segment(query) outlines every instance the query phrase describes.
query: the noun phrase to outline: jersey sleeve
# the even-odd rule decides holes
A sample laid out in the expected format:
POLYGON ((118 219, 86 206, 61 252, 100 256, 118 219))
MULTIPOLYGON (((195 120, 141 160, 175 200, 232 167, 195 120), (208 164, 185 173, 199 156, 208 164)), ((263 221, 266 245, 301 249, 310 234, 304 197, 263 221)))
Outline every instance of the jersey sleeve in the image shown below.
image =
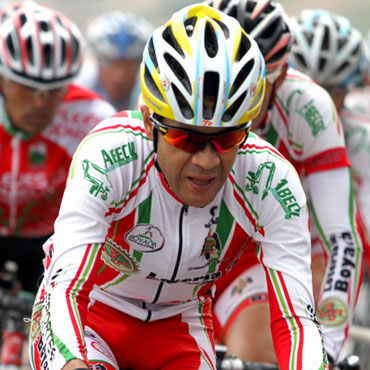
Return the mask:
POLYGON ((130 163, 129 150, 125 154, 123 148, 129 144, 120 123, 121 118, 117 117, 108 120, 99 125, 82 142, 74 155, 58 218, 55 223, 55 232, 50 241, 47 268, 35 307, 39 310, 33 317, 37 317, 39 333, 34 332, 32 338, 39 337, 38 350, 45 357, 41 359, 42 368, 60 369, 70 360, 75 358, 82 359, 87 363, 84 334, 84 328, 90 292, 94 285, 95 278, 102 265, 100 257, 108 229, 114 217, 111 209, 117 202, 118 195, 128 191, 122 185, 130 182, 130 175, 126 177, 127 182, 122 181, 123 174, 119 171, 109 171, 109 169, 119 165, 118 158, 125 159, 128 167, 134 160, 134 152, 130 163), (69 320, 60 320, 61 316, 69 320), (118 160, 113 164, 113 157, 118 160))
POLYGON ((298 369, 324 369, 327 361, 322 341, 320 326, 316 319, 312 288, 312 277, 310 267, 310 237, 308 225, 308 213, 305 195, 297 173, 291 164, 272 147, 269 157, 263 158, 263 153, 268 148, 267 144, 262 145, 262 140, 254 144, 250 142, 256 152, 260 150, 261 159, 254 163, 248 162, 248 171, 247 182, 245 186, 246 196, 255 207, 253 211, 256 218, 256 227, 253 237, 258 244, 257 255, 265 271, 267 282, 270 305, 272 337, 280 368, 285 369, 291 368, 298 369))
POLYGON ((346 154, 344 136, 339 117, 332 100, 328 93, 320 86, 315 83, 307 77, 298 73, 290 68, 286 80, 282 86, 278 91, 274 104, 274 115, 284 122, 284 127, 278 128, 279 134, 286 133, 287 137, 285 138, 291 159, 295 162, 302 163, 305 174, 309 175, 311 173, 337 168, 350 165, 346 154))
POLYGON ((356 223, 356 209, 352 184, 351 172, 349 168, 340 168, 338 169, 311 174, 307 179, 308 189, 310 200, 310 207, 316 227, 328 256, 328 261, 317 304, 318 318, 322 326, 327 351, 333 360, 337 360, 347 335, 360 286, 362 258, 362 246, 356 223))

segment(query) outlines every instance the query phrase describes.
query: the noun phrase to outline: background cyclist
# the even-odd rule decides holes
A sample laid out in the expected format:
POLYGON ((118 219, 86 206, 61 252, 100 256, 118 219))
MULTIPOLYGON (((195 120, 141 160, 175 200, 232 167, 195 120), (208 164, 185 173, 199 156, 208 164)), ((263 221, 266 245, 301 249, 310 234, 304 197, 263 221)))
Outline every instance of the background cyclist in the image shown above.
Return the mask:
POLYGON ((23 289, 35 293, 38 287, 37 282, 43 271, 42 260, 43 256, 42 244, 53 232, 53 224, 58 212, 68 170, 72 155, 81 139, 101 120, 115 111, 113 107, 93 93, 71 84, 79 71, 82 63, 82 41, 80 33, 75 24, 59 12, 30 1, 22 3, 12 3, 1 10, 0 39, 3 46, 0 55, 0 87, 1 93, 0 144, 1 159, 0 168, 0 265, 9 259, 19 264, 19 276, 23 289))
POLYGON ((146 42, 152 30, 152 25, 142 16, 136 13, 116 10, 104 13, 93 19, 88 23, 85 35, 88 46, 88 57, 78 78, 78 83, 91 89, 105 98, 119 111, 125 109, 133 109, 140 91, 139 84, 138 73, 143 50, 146 42))
POLYGON ((295 170, 275 148, 253 134, 248 134, 250 121, 260 110, 264 91, 264 61, 256 43, 245 34, 236 20, 208 6, 196 4, 180 10, 163 26, 154 31, 145 48, 141 68, 141 85, 143 100, 141 111, 123 111, 99 124, 81 143, 74 158, 54 234, 45 247, 48 257, 46 274, 34 306, 30 351, 34 368, 82 369, 91 366, 103 366, 107 369, 215 369, 211 305, 214 281, 231 269, 244 248, 255 247, 253 239, 259 243, 259 257, 265 268, 273 310, 272 329, 276 346, 283 348, 278 357, 280 367, 323 369, 327 366, 319 328, 315 318, 310 267, 310 246, 305 195, 295 170), (302 335, 292 341, 297 331, 302 335))
MULTIPOLYGON (((364 66, 366 66, 366 59, 364 55, 364 47, 362 34, 352 26, 347 18, 324 10, 315 10, 307 9, 302 11, 299 17, 294 18, 292 24, 296 39, 291 56, 291 63, 311 76, 317 82, 323 85, 333 98, 341 119, 344 131, 349 159, 351 163, 362 234, 368 265, 370 261, 369 244, 370 226, 370 173, 369 169, 370 157, 370 117, 354 103, 346 100, 348 92, 364 83, 364 66), (326 43, 322 42, 325 33, 326 43)), ((366 92, 364 91, 363 100, 367 106, 366 92)))
MULTIPOLYGON (((361 245, 355 223, 352 180, 344 142, 344 138, 333 102, 325 91, 308 77, 289 67, 287 61, 292 45, 292 36, 289 26, 289 19, 280 4, 268 1, 244 0, 214 1, 214 5, 227 14, 236 17, 246 32, 256 40, 266 62, 266 93, 260 114, 253 121, 251 129, 278 148, 294 165, 305 184, 305 189, 310 201, 310 208, 313 216, 311 228, 319 231, 312 233, 313 267, 323 264, 315 258, 318 252, 322 257, 322 247, 331 262, 326 266, 328 274, 323 282, 321 275, 315 275, 315 294, 327 352, 333 361, 337 359, 347 333, 360 283, 361 245), (335 320, 327 320, 328 308, 332 305, 343 314, 334 316, 335 320)), ((239 263, 233 271, 217 283, 216 298, 214 309, 218 330, 218 340, 228 346, 230 352, 247 361, 275 362, 275 354, 269 338, 269 304, 263 268, 254 257, 255 264, 251 266, 239 263)), ((252 254, 245 259, 253 260, 252 254)), ((275 350, 278 354, 280 349, 275 346, 275 350)), ((310 55, 316 55, 310 49, 310 55)))

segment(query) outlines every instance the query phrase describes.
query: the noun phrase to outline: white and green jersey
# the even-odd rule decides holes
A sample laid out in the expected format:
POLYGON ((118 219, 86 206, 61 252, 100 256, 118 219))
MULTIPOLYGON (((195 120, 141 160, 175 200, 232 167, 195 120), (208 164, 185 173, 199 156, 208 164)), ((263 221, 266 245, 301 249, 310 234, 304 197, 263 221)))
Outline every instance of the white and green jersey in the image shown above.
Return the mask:
MULTIPOLYGON (((317 232, 329 261, 318 302, 318 318, 322 326, 326 347, 331 356, 336 359, 347 336, 361 280, 362 246, 356 224, 356 211, 350 164, 347 155, 342 125, 331 98, 326 91, 307 76, 292 68, 289 68, 285 80, 275 94, 263 125, 255 132, 276 147, 294 166, 304 182, 314 223, 311 228, 317 232)), ((313 232, 313 246, 315 243, 315 232, 313 232)))
MULTIPOLYGON (((357 204, 362 230, 364 234, 366 253, 369 263, 370 261, 370 252, 369 248, 370 238, 370 116, 356 110, 351 106, 342 109, 340 113, 341 118, 345 135, 348 156, 351 163, 356 195, 357 204)), ((370 93, 368 96, 368 105, 370 105, 370 93)))
POLYGON ((326 358, 319 327, 315 317, 310 266, 310 244, 306 198, 297 174, 292 165, 272 146, 254 134, 250 134, 248 140, 239 151, 233 168, 225 184, 212 202, 203 208, 188 207, 174 195, 156 166, 153 144, 146 136, 141 114, 135 111, 121 113, 102 122, 83 141, 75 153, 54 234, 48 246, 48 259, 44 282, 35 309, 31 344, 38 340, 46 369, 61 368, 67 360, 75 357, 84 358, 83 324, 90 302, 98 301, 143 321, 157 320, 180 314, 190 306, 199 305, 213 294, 213 283, 231 269, 243 251, 257 246, 257 255, 265 268, 272 305, 272 329, 275 345, 280 347, 279 366, 285 369, 325 369, 326 358))

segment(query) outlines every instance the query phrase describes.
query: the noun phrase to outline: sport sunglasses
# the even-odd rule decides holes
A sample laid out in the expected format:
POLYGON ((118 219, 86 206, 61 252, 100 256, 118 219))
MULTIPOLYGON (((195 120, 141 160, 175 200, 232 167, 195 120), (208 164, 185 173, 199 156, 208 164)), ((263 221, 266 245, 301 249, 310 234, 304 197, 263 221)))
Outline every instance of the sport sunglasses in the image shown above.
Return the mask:
POLYGON ((167 125, 159 121, 151 116, 150 119, 155 128, 162 134, 167 143, 189 153, 193 154, 203 149, 207 144, 211 144, 215 148, 218 153, 222 154, 232 150, 235 146, 240 146, 244 143, 248 136, 250 124, 249 122, 232 129, 213 135, 209 135, 196 132, 195 131, 182 128, 175 128, 167 125))

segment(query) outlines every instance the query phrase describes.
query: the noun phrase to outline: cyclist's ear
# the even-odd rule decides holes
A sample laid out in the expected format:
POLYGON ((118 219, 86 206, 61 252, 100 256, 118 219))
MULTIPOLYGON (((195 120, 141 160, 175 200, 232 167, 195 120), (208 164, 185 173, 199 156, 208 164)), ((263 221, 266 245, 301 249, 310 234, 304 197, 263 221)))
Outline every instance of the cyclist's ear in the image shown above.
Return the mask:
POLYGON ((143 121, 145 128, 146 133, 150 140, 154 141, 153 126, 150 120, 150 111, 148 107, 144 104, 143 103, 140 107, 141 112, 143 117, 143 121))

